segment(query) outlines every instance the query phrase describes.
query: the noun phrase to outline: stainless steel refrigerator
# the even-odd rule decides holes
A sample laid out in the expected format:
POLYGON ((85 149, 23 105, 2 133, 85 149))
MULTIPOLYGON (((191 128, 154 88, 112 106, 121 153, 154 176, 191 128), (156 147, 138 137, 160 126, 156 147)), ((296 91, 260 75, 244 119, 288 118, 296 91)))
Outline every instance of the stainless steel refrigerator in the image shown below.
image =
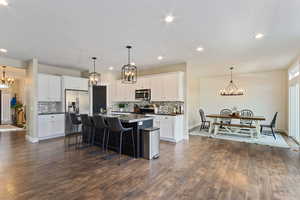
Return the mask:
POLYGON ((78 115, 83 114, 89 114, 90 109, 89 96, 89 91, 75 90, 66 89, 65 92, 65 110, 66 116, 65 129, 66 133, 69 133, 75 130, 72 129, 72 124, 69 113, 74 113, 78 115))

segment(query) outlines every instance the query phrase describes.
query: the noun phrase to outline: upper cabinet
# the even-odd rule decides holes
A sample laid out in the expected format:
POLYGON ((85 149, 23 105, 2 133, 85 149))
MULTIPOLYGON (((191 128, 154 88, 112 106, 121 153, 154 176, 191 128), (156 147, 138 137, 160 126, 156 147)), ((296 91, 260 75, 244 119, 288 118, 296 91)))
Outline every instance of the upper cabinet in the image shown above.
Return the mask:
POLYGON ((128 102, 135 101, 135 91, 137 87, 137 85, 135 84, 126 84, 122 83, 119 79, 112 84, 111 91, 111 98, 113 102, 128 102))
POLYGON ((38 101, 43 102, 58 102, 62 101, 61 94, 61 77, 52 75, 44 74, 38 74, 38 101))
POLYGON ((81 90, 88 91, 88 79, 79 77, 64 76, 62 77, 63 81, 63 87, 64 89, 81 90))
POLYGON ((148 76, 138 77, 136 84, 124 84, 119 80, 115 81, 111 88, 111 100, 114 102, 118 102, 135 101, 135 90, 140 89, 151 89, 151 101, 184 101, 184 72, 173 72, 171 73, 167 73, 148 76))
POLYGON ((175 73, 159 74, 152 77, 151 78, 151 100, 154 101, 184 101, 184 73, 182 72, 177 72, 175 73))

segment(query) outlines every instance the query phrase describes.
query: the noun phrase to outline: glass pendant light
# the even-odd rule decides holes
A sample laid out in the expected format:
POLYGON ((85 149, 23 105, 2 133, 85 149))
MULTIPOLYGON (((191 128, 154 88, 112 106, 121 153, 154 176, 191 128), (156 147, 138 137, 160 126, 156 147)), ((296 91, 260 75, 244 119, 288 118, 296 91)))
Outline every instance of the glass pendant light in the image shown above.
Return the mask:
POLYGON ((91 86, 100 84, 101 78, 101 74, 96 72, 95 70, 95 66, 97 58, 96 57, 92 57, 93 65, 93 72, 89 73, 89 83, 91 86))
POLYGON ((2 77, 0 81, 0 89, 6 89, 10 87, 15 83, 15 79, 14 78, 6 77, 6 73, 5 70, 6 66, 2 66, 3 70, 2 75, 2 77))
POLYGON ((230 82, 226 88, 220 90, 220 95, 223 96, 239 96, 244 95, 244 91, 243 89, 239 89, 234 83, 232 77, 232 70, 235 68, 231 67, 230 69, 231 73, 231 78, 230 82))
POLYGON ((122 68, 122 75, 121 73, 122 79, 122 83, 129 84, 133 84, 137 82, 137 69, 136 65, 130 62, 130 51, 132 47, 133 46, 126 46, 126 47, 128 50, 128 64, 124 65, 122 68))

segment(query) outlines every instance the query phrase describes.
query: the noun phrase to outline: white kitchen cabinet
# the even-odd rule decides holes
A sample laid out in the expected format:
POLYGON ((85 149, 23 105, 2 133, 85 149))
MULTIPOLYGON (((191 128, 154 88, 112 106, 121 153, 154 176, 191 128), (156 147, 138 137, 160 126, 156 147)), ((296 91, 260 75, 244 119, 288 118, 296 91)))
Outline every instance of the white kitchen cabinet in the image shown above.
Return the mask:
POLYGON ((64 114, 51 114, 49 115, 39 115, 38 118, 38 136, 40 140, 58 137, 63 136, 65 131, 65 119, 64 114))
POLYGON ((111 89, 111 98, 113 102, 130 102, 135 101, 135 92, 137 85, 135 84, 125 84, 118 80, 113 83, 111 89))
POLYGON ((177 72, 173 73, 168 73, 155 75, 150 77, 151 93, 151 100, 154 101, 184 101, 184 73, 182 72, 177 72))
POLYGON ((184 131, 184 120, 183 115, 178 115, 174 116, 168 115, 154 115, 150 114, 146 116, 150 116, 154 117, 153 124, 154 127, 159 127, 160 129, 160 139, 163 140, 173 142, 178 142, 182 140, 183 139, 184 131))
POLYGON ((137 80, 137 84, 136 82, 137 88, 138 89, 150 89, 151 85, 151 78, 147 76, 145 77, 139 77, 137 80))
POLYGON ((44 74, 38 74, 38 101, 43 102, 60 102, 62 98, 61 97, 61 90, 62 92, 61 85, 61 77, 52 75, 44 74))
POLYGON ((147 76, 143 77, 138 77, 136 84, 123 84, 120 80, 116 81, 112 84, 111 91, 111 100, 114 102, 128 102, 135 101, 135 90, 140 89, 151 89, 151 101, 184 101, 184 72, 174 72, 172 73, 167 73, 147 76))
POLYGON ((79 77, 64 76, 62 77, 63 83, 63 85, 64 89, 81 90, 88 91, 88 79, 79 77))
POLYGON ((163 77, 161 76, 153 76, 155 77, 151 77, 150 81, 151 97, 151 101, 164 101, 164 91, 163 82, 164 84, 163 77))
POLYGON ((61 77, 57 76, 50 76, 49 81, 49 88, 48 93, 49 91, 49 97, 50 101, 54 101, 58 102, 61 101, 62 97, 61 99, 61 93, 62 89, 61 84, 61 77))
POLYGON ((164 99, 168 101, 184 101, 183 84, 184 84, 183 79, 183 73, 170 73, 172 74, 168 74, 163 77, 163 99, 164 99))

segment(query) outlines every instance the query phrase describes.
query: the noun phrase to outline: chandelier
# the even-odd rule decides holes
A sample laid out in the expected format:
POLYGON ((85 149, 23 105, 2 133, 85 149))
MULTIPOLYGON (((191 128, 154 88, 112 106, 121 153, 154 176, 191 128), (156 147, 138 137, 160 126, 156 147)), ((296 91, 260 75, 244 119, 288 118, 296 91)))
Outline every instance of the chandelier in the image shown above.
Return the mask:
POLYGON ((126 47, 128 50, 128 64, 124 65, 122 68, 122 75, 121 73, 122 79, 122 83, 131 84, 133 84, 137 82, 137 68, 134 64, 130 62, 130 49, 133 47, 129 46, 126 46, 126 47))
POLYGON ((2 71, 2 76, 0 84, 0 89, 6 89, 10 87, 15 83, 15 79, 14 78, 6 77, 6 71, 5 73, 6 66, 2 66, 3 72, 2 71))
POLYGON ((231 79, 229 85, 225 88, 220 90, 220 95, 223 96, 237 96, 244 95, 244 91, 243 89, 239 89, 234 83, 232 77, 232 70, 235 68, 231 67, 230 69, 231 73, 231 79))
POLYGON ((94 85, 98 85, 98 82, 100 85, 101 78, 101 74, 96 72, 95 70, 95 66, 97 58, 96 57, 92 57, 93 63, 93 72, 89 73, 89 85, 93 86, 94 85))

